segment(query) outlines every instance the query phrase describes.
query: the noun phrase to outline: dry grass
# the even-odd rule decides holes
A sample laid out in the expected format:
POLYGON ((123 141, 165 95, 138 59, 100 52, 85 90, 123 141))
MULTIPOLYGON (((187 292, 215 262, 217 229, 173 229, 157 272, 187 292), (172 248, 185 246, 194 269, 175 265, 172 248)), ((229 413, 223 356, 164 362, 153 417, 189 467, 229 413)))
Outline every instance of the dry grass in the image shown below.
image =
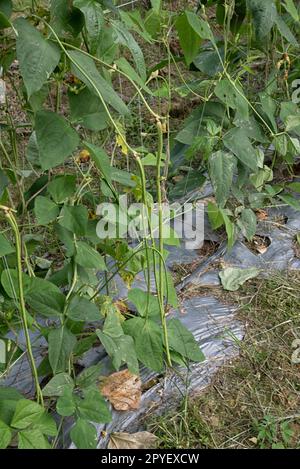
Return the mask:
POLYGON ((187 405, 175 415, 167 415, 155 422, 152 428, 160 438, 162 447, 167 448, 294 448, 300 448, 300 415, 299 411, 300 399, 300 365, 292 362, 293 341, 300 336, 300 273, 291 273, 285 276, 274 275, 270 280, 257 280, 248 284, 238 295, 226 294, 226 301, 239 301, 241 308, 238 317, 247 324, 247 333, 245 339, 240 345, 240 357, 236 360, 228 363, 218 372, 210 386, 197 397, 188 399, 187 405))

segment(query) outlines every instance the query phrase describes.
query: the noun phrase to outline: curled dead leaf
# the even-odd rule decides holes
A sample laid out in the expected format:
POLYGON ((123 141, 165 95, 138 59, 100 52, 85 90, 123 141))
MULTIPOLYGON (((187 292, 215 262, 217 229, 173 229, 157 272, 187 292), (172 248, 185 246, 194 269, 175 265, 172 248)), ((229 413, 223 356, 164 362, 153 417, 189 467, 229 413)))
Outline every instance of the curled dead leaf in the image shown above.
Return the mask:
POLYGON ((151 449, 156 448, 158 441, 157 437, 151 433, 146 431, 131 434, 124 432, 118 432, 110 434, 110 439, 108 445, 108 449, 151 449))
POLYGON ((108 398, 112 405, 116 410, 125 411, 131 410, 139 408, 141 399, 141 382, 138 376, 134 375, 128 369, 114 373, 106 378, 101 384, 101 392, 103 396, 108 398))

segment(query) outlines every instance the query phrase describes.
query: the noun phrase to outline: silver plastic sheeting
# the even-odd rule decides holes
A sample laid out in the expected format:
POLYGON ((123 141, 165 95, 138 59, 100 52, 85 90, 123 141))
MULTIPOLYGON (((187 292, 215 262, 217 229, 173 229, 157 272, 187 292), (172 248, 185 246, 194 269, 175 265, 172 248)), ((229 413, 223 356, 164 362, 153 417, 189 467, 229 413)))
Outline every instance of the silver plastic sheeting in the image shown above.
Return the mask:
MULTIPOLYGON (((177 291, 184 295, 194 287, 208 287, 209 296, 200 295, 195 288, 195 296, 182 300, 179 310, 171 311, 167 318, 179 318, 182 322, 193 334, 205 356, 205 362, 191 364, 188 370, 177 366, 175 371, 169 370, 166 376, 161 376, 143 367, 141 369, 141 380, 147 389, 143 394, 140 409, 130 412, 112 411, 112 422, 105 425, 96 425, 99 439, 98 448, 105 448, 111 432, 123 431, 132 433, 144 429, 149 415, 153 413, 160 414, 178 405, 187 392, 198 392, 208 385, 217 369, 227 360, 236 357, 239 351, 239 342, 243 339, 244 325, 237 320, 235 314, 237 308, 222 303, 213 296, 213 288, 220 285, 219 273, 220 265, 233 266, 241 268, 258 267, 263 275, 267 275, 274 270, 300 269, 300 260, 295 255, 293 245, 295 236, 300 230, 300 222, 297 211, 290 208, 269 209, 267 220, 259 223, 257 234, 269 239, 270 245, 264 254, 256 254, 247 247, 242 238, 237 241, 231 251, 227 252, 225 242, 220 239, 219 235, 208 229, 206 217, 205 226, 205 239, 220 243, 216 252, 203 261, 198 251, 186 250, 184 244, 179 247, 169 247, 170 254, 166 262, 170 268, 176 264, 184 265, 199 263, 198 267, 177 285, 177 291), (108 435, 103 437, 103 430, 108 435), (147 382, 152 384, 148 389, 147 382)), ((23 355, 10 372, 6 380, 1 380, 1 385, 13 385, 28 397, 32 394, 32 381, 26 355, 23 355)), ((100 362, 103 366, 103 374, 108 375, 114 371, 110 360, 103 347, 99 346, 89 351, 80 359, 79 364, 86 368, 100 362)), ((117 274, 110 285, 110 293, 115 298, 126 298, 129 290, 117 274)), ((37 339, 33 350, 38 364, 46 351, 44 342, 37 339)), ((68 435, 73 421, 68 420, 63 430, 64 434, 62 446, 73 448, 68 435)), ((146 289, 144 276, 140 273, 135 280, 133 287, 146 289)), ((22 349, 25 350, 23 337, 20 333, 18 340, 22 349)), ((152 276, 151 287, 155 291, 155 282, 152 276)))

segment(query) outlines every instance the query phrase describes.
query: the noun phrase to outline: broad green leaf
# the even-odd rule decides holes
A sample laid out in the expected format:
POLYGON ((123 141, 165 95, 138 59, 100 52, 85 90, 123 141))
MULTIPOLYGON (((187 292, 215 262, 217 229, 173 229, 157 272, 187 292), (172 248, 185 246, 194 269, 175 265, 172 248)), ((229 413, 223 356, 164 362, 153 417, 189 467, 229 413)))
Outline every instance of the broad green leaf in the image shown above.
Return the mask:
POLYGON ((283 5, 287 12, 291 15, 294 20, 294 21, 299 22, 300 20, 298 11, 294 2, 294 0, 284 0, 283 3, 283 5))
POLYGON ((282 18, 278 15, 276 19, 276 24, 280 33, 288 42, 290 44, 296 47, 298 46, 298 42, 296 38, 286 23, 283 18, 282 18))
POLYGON ((225 209, 220 209, 224 222, 227 236, 227 243, 229 251, 233 246, 235 241, 236 232, 234 223, 231 220, 227 213, 227 210, 225 209))
POLYGON ((162 0, 151 0, 151 5, 153 9, 156 13, 160 13, 160 10, 162 6, 162 0))
POLYGON ((76 385, 81 388, 84 389, 96 384, 101 374, 101 370, 103 369, 103 365, 100 363, 96 365, 94 365, 84 369, 78 376, 76 379, 76 385))
POLYGON ((147 367, 157 372, 163 371, 163 345, 161 328, 153 321, 142 318, 133 318, 125 322, 123 327, 126 333, 133 337, 134 340, 136 353, 139 360, 147 367))
POLYGON ((12 432, 8 425, 2 421, 0 419, 0 449, 6 449, 9 444, 11 440, 12 436, 12 432))
POLYGON ((34 211, 37 221, 38 225, 47 225, 56 219, 59 213, 59 207, 53 202, 48 198, 43 196, 37 196, 35 199, 35 204, 34 211))
POLYGON ((76 338, 69 330, 66 326, 61 326, 61 327, 50 330, 48 337, 49 349, 49 361, 54 374, 58 373, 63 372, 68 368, 70 358, 76 343, 76 338))
POLYGON ((18 401, 24 399, 23 395, 19 393, 16 389, 12 387, 0 386, 0 420, 9 425, 10 425, 18 401))
POLYGON ((55 436, 56 436, 57 432, 57 428, 56 423, 53 417, 48 413, 44 412, 41 416, 34 424, 34 428, 40 430, 44 435, 55 436))
POLYGON ((76 410, 76 405, 75 400, 73 394, 73 389, 68 386, 64 386, 60 395, 57 401, 56 408, 58 414, 64 417, 68 417, 74 414, 76 410))
POLYGON ((40 90, 60 60, 60 49, 54 44, 45 39, 39 31, 23 18, 18 18, 14 24, 18 33, 16 44, 17 57, 19 62, 21 74, 29 97, 34 93, 40 90))
POLYGON ((205 21, 194 13, 194 12, 190 11, 186 11, 185 13, 187 17, 188 21, 190 25, 200 38, 205 40, 209 40, 213 43, 215 43, 214 38, 214 36, 210 28, 209 23, 205 21))
POLYGON ((99 423, 109 423, 111 420, 111 414, 108 408, 107 404, 105 400, 98 389, 93 387, 91 387, 84 390, 84 398, 76 397, 77 410, 80 416, 81 417, 88 420, 99 423))
POLYGON ((5 14, 5 15, 8 19, 11 15, 13 10, 13 5, 12 0, 0 0, 0 11, 5 14))
POLYGON ((49 449, 51 448, 49 443, 43 434, 39 429, 33 428, 34 429, 20 431, 18 434, 18 448, 21 449, 49 449))
POLYGON ((193 61, 197 55, 202 41, 198 34, 195 31, 190 24, 187 17, 187 12, 183 12, 177 19, 175 25, 179 38, 180 45, 183 51, 186 63, 189 66, 193 61))
POLYGON ((58 223, 55 223, 54 226, 55 232, 58 238, 64 246, 66 253, 67 257, 72 257, 75 253, 75 249, 74 236, 73 232, 65 228, 58 223))
POLYGON ((278 16, 276 6, 273 0, 263 0, 265 1, 257 0, 247 0, 247 5, 252 15, 254 24, 256 39, 260 41, 264 39, 270 32, 275 23, 278 16))
POLYGON ((78 241, 76 245, 76 252, 75 259, 76 263, 86 268, 92 268, 103 271, 107 269, 103 257, 93 248, 86 243, 82 241, 78 241))
POLYGON ((5 256, 14 252, 15 252, 15 248, 14 248, 3 234, 0 234, 0 257, 5 256))
MULTIPOLYGON (((11 298, 19 298, 18 274, 16 269, 5 269, 1 275, 1 283, 7 295, 11 298)), ((22 272, 22 279, 24 292, 25 294, 29 291, 31 284, 32 279, 26 274, 22 272)))
POLYGON ((277 196, 286 204, 290 206, 296 210, 300 210, 300 203, 293 195, 289 194, 283 194, 277 196))
POLYGON ((88 36, 88 40, 90 45, 90 51, 93 56, 96 53, 98 45, 101 39, 101 35, 102 29, 104 25, 104 17, 101 6, 97 1, 93 0, 74 0, 73 5, 81 10, 84 15, 85 19, 85 23, 88 36))
POLYGON ((241 230, 243 235, 247 238, 248 241, 251 241, 254 236, 256 232, 257 223, 257 219, 255 213, 250 209, 245 208, 247 209, 243 209, 240 219, 238 221, 238 226, 239 226, 241 230))
POLYGON ((134 348, 134 343, 132 337, 125 335, 121 326, 119 317, 117 312, 113 310, 110 310, 106 318, 103 329, 102 331, 97 328, 96 333, 108 354, 111 358, 114 367, 117 371, 123 363, 127 364, 128 368, 132 373, 137 374, 139 369, 135 351, 134 348))
POLYGON ((116 42, 128 48, 134 60, 137 71, 141 77, 145 83, 147 77, 146 72, 146 67, 144 58, 143 53, 140 47, 132 35, 121 21, 113 20, 111 22, 116 38, 116 42))
POLYGON ((62 176, 57 176, 48 184, 47 189, 52 198, 56 204, 60 204, 64 202, 68 198, 72 196, 75 192, 76 188, 76 175, 64 175, 62 176))
POLYGON ((258 166, 257 161, 257 154, 249 139, 245 130, 238 128, 234 128, 227 132, 223 138, 223 142, 226 148, 230 150, 244 165, 248 167, 254 171, 256 171, 258 166))
POLYGON ((228 267, 223 270, 219 275, 224 289, 230 291, 237 291, 241 285, 242 285, 248 280, 257 277, 259 273, 259 269, 255 268, 249 268, 245 269, 232 267, 228 267))
POLYGON ((125 57, 120 57, 116 62, 116 64, 121 71, 122 71, 133 81, 140 87, 149 94, 153 95, 153 93, 149 87, 145 85, 145 83, 143 79, 138 74, 126 59, 125 57))
POLYGON ((59 224, 71 232, 78 236, 84 236, 86 232, 88 219, 88 213, 86 207, 81 205, 75 206, 68 206, 64 205, 61 211, 60 216, 59 224))
POLYGON ((298 115, 290 115, 292 116, 288 116, 285 121, 286 127, 286 132, 294 131, 298 131, 298 130, 300 127, 300 116, 298 115))
POLYGON ((266 116, 270 123, 274 132, 277 132, 277 124, 276 120, 277 104, 276 102, 268 93, 264 92, 259 94, 261 106, 263 112, 266 116))
POLYGON ((76 76, 86 84, 92 93, 96 94, 100 99, 102 98, 105 102, 111 106, 122 115, 125 115, 129 113, 128 109, 121 99, 108 82, 101 76, 92 59, 81 52, 77 51, 67 52, 71 59, 72 70, 75 76, 76 76))
POLYGON ((24 429, 38 420, 44 412, 44 408, 32 400, 23 399, 18 401, 16 407, 14 415, 11 422, 11 427, 19 429, 24 429))
POLYGON ((234 172, 236 168, 236 160, 235 156, 227 152, 221 151, 212 154, 209 159, 209 172, 212 183, 216 196, 217 203, 222 207, 224 206, 228 198, 233 180, 234 172))
POLYGON ((159 303, 158 298, 149 293, 143 291, 137 288, 129 290, 128 296, 128 300, 132 302, 136 307, 140 316, 145 317, 147 316, 147 306, 148 308, 148 316, 153 318, 154 317, 159 317, 160 311, 159 303))
POLYGON ((43 170, 50 169, 64 162, 66 158, 70 156, 79 144, 79 138, 77 134, 69 125, 63 117, 53 112, 43 110, 38 112, 35 119, 35 129, 40 161, 41 166, 43 170))
POLYGON ((72 389, 74 388, 74 384, 73 380, 69 374, 63 372, 56 375, 49 381, 43 389, 42 391, 44 396, 46 397, 50 397, 59 396, 61 395, 65 386, 69 387, 72 389))
POLYGON ((209 202, 207 206, 207 212, 209 220, 213 229, 215 230, 219 228, 224 224, 224 220, 221 212, 217 206, 211 202, 209 202))
POLYGON ((26 302, 31 306, 36 313, 40 314, 46 317, 59 317, 63 312, 64 307, 65 303, 65 297, 58 287, 49 281, 36 277, 31 278, 30 288, 25 292, 25 296, 26 302))
POLYGON ((79 418, 71 429, 70 434, 72 440, 75 445, 78 449, 96 449, 97 445, 97 432, 95 427, 90 423, 84 419, 79 418))
POLYGON ((242 87, 237 83, 233 84, 232 82, 225 78, 217 83, 215 90, 216 96, 229 107, 237 111, 235 122, 238 123, 242 121, 249 121, 249 114, 248 103, 243 91, 242 87))
POLYGON ((192 333, 183 325, 179 319, 174 318, 169 320, 167 324, 168 334, 168 339, 170 348, 184 357, 188 359, 197 362, 202 362, 205 358, 204 354, 201 351, 192 333))
POLYGON ((70 119, 72 123, 78 124, 87 129, 94 131, 98 131, 103 130, 107 127, 108 123, 108 116, 106 111, 100 99, 92 93, 88 87, 85 87, 82 91, 74 93, 69 90, 68 95, 69 102, 70 108, 70 119))
POLYGON ((90 152, 92 160, 93 160, 97 168, 103 175, 105 179, 108 183, 111 183, 111 177, 112 169, 113 169, 110 164, 110 160, 107 154, 104 150, 103 148, 94 145, 85 141, 84 144, 88 151, 90 152))
POLYGON ((68 317, 74 321, 81 321, 96 322, 101 319, 101 315, 99 309, 96 304, 90 301, 86 298, 77 295, 72 298, 68 307, 67 313, 68 317))
POLYGON ((50 6, 51 26, 59 36, 64 36, 70 32, 74 37, 78 36, 84 25, 84 16, 82 12, 77 8, 72 5, 73 2, 69 2, 65 0, 51 0, 50 6))

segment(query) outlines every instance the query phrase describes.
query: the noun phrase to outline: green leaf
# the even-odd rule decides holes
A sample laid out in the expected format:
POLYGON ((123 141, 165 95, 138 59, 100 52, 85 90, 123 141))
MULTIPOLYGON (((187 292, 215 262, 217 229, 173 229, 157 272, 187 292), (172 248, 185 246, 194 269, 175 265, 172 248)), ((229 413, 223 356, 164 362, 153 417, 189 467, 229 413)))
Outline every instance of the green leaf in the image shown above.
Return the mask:
POLYGON ((0 449, 6 449, 9 444, 11 440, 12 436, 12 432, 7 424, 0 420, 0 449))
POLYGON ((88 40, 90 45, 90 52, 93 56, 96 52, 101 39, 101 35, 102 29, 104 25, 104 17, 101 6, 97 1, 93 0, 74 0, 73 5, 82 11, 84 15, 85 19, 85 23, 88 36, 88 40))
POLYGON ((153 321, 140 318, 133 318, 125 322, 123 327, 126 333, 133 337, 134 340, 136 353, 139 360, 147 367, 157 372, 163 371, 163 351, 162 332, 160 327, 153 321))
POLYGON ((38 225, 47 225, 56 219, 59 213, 59 207, 53 202, 48 198, 43 196, 37 196, 35 199, 35 204, 34 211, 37 221, 38 225))
POLYGON ((201 351, 192 333, 183 325, 179 319, 174 318, 169 320, 167 324, 169 345, 171 349, 178 353, 184 357, 192 361, 199 362, 203 361, 205 358, 204 354, 201 351))
POLYGON ((70 302, 67 312, 68 317, 74 321, 78 321, 83 322, 81 321, 96 322, 101 319, 101 315, 99 309, 96 304, 90 301, 86 298, 77 295, 72 298, 70 302))
POLYGON ((143 81, 145 82, 147 77, 146 71, 146 67, 144 58, 143 53, 140 47, 132 35, 127 29, 124 23, 116 20, 112 20, 111 23, 116 37, 115 41, 120 44, 128 48, 132 56, 135 63, 136 68, 143 81))
POLYGON ((61 326, 61 327, 50 330, 48 337, 49 349, 49 361, 54 374, 65 371, 68 367, 69 362, 71 355, 76 343, 76 337, 68 330, 66 326, 61 326))
POLYGON ((79 375, 76 379, 76 385, 82 389, 87 388, 97 383, 98 380, 100 376, 101 371, 103 367, 104 366, 100 363, 101 364, 94 365, 84 369, 79 375))
POLYGON ((80 205, 76 206, 70 206, 64 205, 61 211, 60 216, 59 224, 71 232, 78 236, 84 236, 86 232, 88 219, 88 214, 87 210, 84 206, 80 205))
POLYGON ((8 387, 0 386, 0 420, 9 425, 10 425, 12 418, 14 414, 17 403, 19 400, 23 400, 24 398, 16 389, 12 387, 8 387))
POLYGON ((104 324, 103 331, 97 329, 96 333, 108 354, 111 358, 114 367, 117 371, 123 363, 127 364, 129 370, 134 374, 138 374, 139 369, 132 337, 125 335, 120 324, 120 319, 118 314, 115 310, 110 310, 107 316, 104 324))
POLYGON ((91 92, 89 88, 85 87, 83 90, 77 93, 73 93, 69 89, 68 96, 70 108, 70 118, 72 123, 78 124, 87 129, 94 131, 98 131, 103 130, 107 127, 108 123, 108 116, 106 111, 101 101, 95 94, 91 92))
POLYGON ((112 168, 110 164, 110 160, 107 154, 103 149, 85 141, 84 144, 87 150, 90 152, 92 160, 93 160, 97 168, 103 175, 107 182, 111 183, 111 176, 112 168))
POLYGON ((207 206, 207 212, 210 223, 213 229, 215 230, 219 228, 224 224, 224 220, 221 212, 217 206, 211 202, 209 202, 207 206))
POLYGON ((56 408, 58 414, 64 417, 66 417, 70 416, 74 414, 76 410, 76 405, 73 394, 73 390, 72 388, 68 386, 64 386, 60 395, 57 401, 56 408))
POLYGON ((105 400, 102 396, 97 388, 87 388, 84 392, 84 398, 77 397, 76 400, 77 409, 79 413, 80 417, 94 422, 101 423, 109 423, 111 420, 111 414, 108 408, 107 404, 105 400))
POLYGON ((73 380, 68 373, 60 373, 56 375, 46 384, 42 391, 44 396, 46 397, 50 397, 59 396, 62 394, 64 387, 69 387, 72 389, 74 388, 74 384, 73 380))
POLYGON ((18 33, 16 44, 17 57, 19 62, 21 74, 22 75, 27 92, 29 98, 34 93, 40 90, 55 68, 57 66, 60 59, 60 49, 54 44, 45 39, 39 31, 23 18, 18 18, 14 24, 18 33))
POLYGON ((300 20, 298 11, 295 5, 294 0, 285 0, 283 3, 283 5, 286 10, 291 16, 294 20, 294 21, 299 22, 300 20))
POLYGON ((201 39, 199 36, 191 26, 188 20, 187 16, 187 11, 178 16, 175 25, 179 38, 180 45, 183 51, 186 63, 189 66, 193 61, 198 54, 201 43, 201 39))
POLYGON ((228 198, 233 180, 234 172, 236 168, 236 158, 231 154, 227 152, 221 151, 212 154, 209 159, 209 172, 211 180, 216 196, 217 203, 222 207, 224 206, 228 198))
MULTIPOLYGON (((1 283, 7 295, 11 298, 18 298, 19 296, 18 275, 17 270, 11 269, 6 269, 2 272, 1 277, 1 283)), ((31 283, 32 279, 26 274, 24 272, 22 275, 23 286, 25 295, 29 290, 31 285, 31 283)))
POLYGON ((57 176, 48 184, 47 189, 52 198, 56 204, 60 204, 64 202, 68 198, 72 196, 75 192, 76 188, 76 175, 64 175, 62 176, 57 176))
POLYGON ((126 59, 125 57, 120 57, 116 62, 116 64, 120 70, 124 72, 129 78, 137 84, 138 84, 140 88, 141 88, 149 94, 153 95, 153 93, 149 87, 145 85, 144 81, 138 74, 126 59))
POLYGON ((296 210, 300 210, 300 202, 295 197, 290 194, 284 194, 282 195, 278 195, 278 196, 282 201, 296 210))
POLYGON ((26 399, 18 400, 16 407, 14 415, 11 422, 11 427, 19 429, 24 429, 38 420, 44 412, 44 408, 35 402, 26 399))
POLYGON ((257 40, 262 41, 270 32, 275 23, 275 21, 278 15, 277 12, 276 7, 273 0, 264 0, 263 2, 260 0, 247 0, 247 4, 253 18, 255 33, 257 40))
POLYGON ((237 111, 237 113, 235 121, 238 123, 241 121, 249 121, 249 112, 248 103, 243 91, 242 87, 237 83, 233 83, 227 79, 223 79, 217 83, 215 90, 216 96, 227 106, 237 111))
POLYGON ((219 275, 224 289, 230 291, 237 291, 241 285, 242 285, 248 280, 257 277, 259 273, 259 269, 253 268, 244 269, 232 267, 228 267, 222 271, 219 275))
POLYGON ((224 146, 229 149, 244 165, 248 167, 254 171, 256 171, 258 166, 258 160, 257 154, 248 137, 244 129, 234 128, 227 132, 223 139, 224 146))
POLYGON ((97 445, 97 432, 95 427, 91 424, 85 420, 81 418, 79 418, 71 429, 70 434, 72 440, 75 445, 78 449, 96 449, 97 445))
POLYGON ((31 278, 30 288, 25 293, 25 297, 26 301, 34 310, 36 312, 46 317, 59 317, 63 313, 65 302, 65 297, 58 287, 49 281, 36 277, 31 278))
POLYGON ((72 62, 72 67, 73 74, 86 84, 92 93, 100 97, 122 115, 125 115, 129 113, 128 109, 121 99, 108 82, 102 77, 97 69, 93 60, 89 57, 78 51, 71 51, 67 53, 70 57, 72 62))
POLYGON ((227 241, 228 249, 230 250, 233 246, 234 245, 236 232, 234 223, 231 221, 227 213, 227 210, 225 209, 221 209, 220 211, 222 215, 224 221, 227 237, 227 241))
POLYGON ((34 424, 34 428, 39 430, 40 431, 45 435, 54 436, 56 436, 57 432, 57 428, 56 423, 53 417, 48 413, 44 412, 41 416, 34 424))
POLYGON ((132 302, 136 307, 140 316, 145 317, 147 314, 147 305, 148 307, 148 314, 150 318, 159 317, 160 313, 160 310, 158 298, 149 293, 143 291, 137 288, 129 290, 128 296, 128 300, 132 302))
POLYGON ((79 138, 77 134, 69 125, 63 117, 53 112, 43 110, 38 112, 36 115, 35 124, 35 129, 40 161, 41 166, 43 170, 50 169, 64 162, 67 157, 69 157, 79 144, 79 138))
POLYGON ((78 8, 74 8, 72 4, 74 2, 69 2, 65 0, 51 0, 50 8, 51 20, 51 25, 55 31, 59 36, 67 34, 64 33, 71 33, 74 37, 78 36, 84 25, 84 15, 78 8))
POLYGON ((85 268, 92 268, 103 271, 107 270, 103 257, 93 248, 86 243, 82 241, 78 241, 76 245, 76 250, 75 261, 80 265, 85 268))
POLYGON ((2 257, 12 253, 15 252, 15 249, 10 243, 4 235, 0 234, 0 257, 2 257))
POLYGON ((33 428, 34 429, 20 431, 18 434, 18 448, 21 449, 50 449, 50 446, 47 440, 43 434, 39 429, 33 428))
POLYGON ((284 20, 278 15, 276 19, 276 24, 280 33, 288 42, 290 44, 296 47, 298 46, 298 42, 296 38, 284 20))
POLYGON ((209 40, 213 43, 215 43, 214 36, 209 26, 209 23, 205 21, 201 18, 197 16, 194 12, 188 11, 185 12, 187 18, 190 25, 200 38, 205 40, 209 40))
POLYGON ((255 213, 250 209, 243 209, 241 216, 237 223, 246 239, 250 242, 252 240, 256 232, 257 223, 257 219, 255 213))

